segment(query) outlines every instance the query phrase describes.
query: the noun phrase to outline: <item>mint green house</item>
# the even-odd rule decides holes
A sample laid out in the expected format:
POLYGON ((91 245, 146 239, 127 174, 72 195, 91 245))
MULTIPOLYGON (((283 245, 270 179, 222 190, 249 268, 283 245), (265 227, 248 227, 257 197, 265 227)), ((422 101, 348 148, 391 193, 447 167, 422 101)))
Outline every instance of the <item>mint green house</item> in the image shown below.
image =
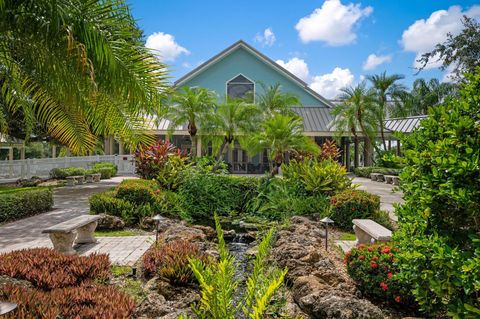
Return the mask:
MULTIPOLYGON (((268 85, 280 84, 282 91, 292 93, 299 97, 301 104, 293 106, 293 110, 304 119, 304 135, 311 136, 318 144, 323 143, 325 139, 336 135, 331 130, 331 124, 332 118, 330 114, 332 103, 313 90, 303 81, 243 41, 238 41, 182 77, 173 84, 177 89, 185 86, 194 87, 203 87, 216 92, 220 102, 228 96, 235 97, 242 97, 249 93, 255 96, 264 92, 261 84, 268 85)), ((233 173, 256 173, 263 172, 268 166, 266 154, 249 157, 246 152, 237 145, 227 155, 226 159, 231 165, 233 173)), ((186 126, 175 128, 173 135, 173 143, 184 149, 189 149, 190 141, 186 126)), ((162 120, 155 133, 161 136, 166 136, 169 125, 169 120, 162 120)), ((201 148, 201 138, 199 138, 199 144, 197 148, 199 155, 209 152, 208 148, 201 148)))

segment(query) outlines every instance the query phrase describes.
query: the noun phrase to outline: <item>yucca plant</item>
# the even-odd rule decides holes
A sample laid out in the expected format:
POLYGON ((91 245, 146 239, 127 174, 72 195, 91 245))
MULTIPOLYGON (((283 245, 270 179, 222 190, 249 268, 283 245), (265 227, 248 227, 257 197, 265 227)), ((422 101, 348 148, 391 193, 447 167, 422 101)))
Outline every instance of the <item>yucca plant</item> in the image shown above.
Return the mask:
MULTIPOLYGON (((254 261, 251 275, 246 279, 244 296, 242 300, 236 300, 235 296, 241 295, 240 281, 235 278, 236 269, 235 257, 231 255, 227 248, 223 237, 223 233, 217 216, 215 216, 219 253, 220 257, 218 261, 207 264, 199 260, 194 259, 190 260, 190 266, 200 285, 201 293, 201 299, 197 305, 192 308, 196 319, 233 319, 239 317, 241 313, 248 318, 256 319, 263 318, 272 306, 270 302, 282 284, 288 269, 279 269, 267 264, 267 258, 270 251, 273 234, 273 229, 269 230, 263 238, 259 246, 258 252, 254 261)), ((187 316, 183 315, 179 318, 187 319, 187 316)))

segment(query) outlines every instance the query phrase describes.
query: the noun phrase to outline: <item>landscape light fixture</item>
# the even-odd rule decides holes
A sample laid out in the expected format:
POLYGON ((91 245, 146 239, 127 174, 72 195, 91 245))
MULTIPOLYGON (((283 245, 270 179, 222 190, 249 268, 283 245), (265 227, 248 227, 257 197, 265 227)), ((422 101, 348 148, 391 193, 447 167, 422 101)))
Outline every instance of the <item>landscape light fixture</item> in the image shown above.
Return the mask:
POLYGON ((160 221, 164 218, 159 214, 155 215, 152 219, 152 220, 156 221, 156 244, 158 241, 159 231, 159 227, 160 221))
POLYGON ((326 251, 328 251, 328 230, 329 224, 333 224, 334 222, 333 220, 328 217, 326 217, 322 219, 321 222, 324 226, 326 231, 325 248, 326 251))
POLYGON ((16 309, 17 308, 17 304, 8 302, 0 302, 0 315, 3 315, 8 313, 16 309))

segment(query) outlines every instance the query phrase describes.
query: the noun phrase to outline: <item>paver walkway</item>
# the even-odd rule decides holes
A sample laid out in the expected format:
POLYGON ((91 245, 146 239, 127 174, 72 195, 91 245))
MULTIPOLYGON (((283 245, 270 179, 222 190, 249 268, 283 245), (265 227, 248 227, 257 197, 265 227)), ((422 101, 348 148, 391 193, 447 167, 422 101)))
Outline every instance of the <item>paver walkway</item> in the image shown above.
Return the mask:
POLYGON ((394 186, 393 185, 380 182, 371 181, 371 180, 367 178, 356 177, 352 180, 354 184, 359 184, 361 185, 357 188, 380 196, 381 205, 381 209, 389 212, 390 218, 395 221, 399 220, 394 213, 393 203, 403 203, 403 194, 400 190, 396 191, 393 191, 394 186))
MULTIPOLYGON (((6 252, 19 249, 38 247, 53 247, 47 233, 42 235, 41 231, 46 228, 75 217, 81 215, 89 213, 89 207, 88 198, 94 194, 116 186, 124 179, 134 177, 128 176, 120 176, 107 180, 103 180, 98 183, 79 185, 72 187, 62 187, 54 189, 54 208, 49 212, 33 216, 23 219, 5 224, 0 226, 0 252, 6 252)), ((78 251, 81 254, 89 254, 94 252, 105 253, 110 253, 111 263, 131 265, 133 259, 137 260, 151 244, 153 241, 151 236, 130 236, 128 237, 98 237, 99 243, 91 245, 80 245, 78 251)))

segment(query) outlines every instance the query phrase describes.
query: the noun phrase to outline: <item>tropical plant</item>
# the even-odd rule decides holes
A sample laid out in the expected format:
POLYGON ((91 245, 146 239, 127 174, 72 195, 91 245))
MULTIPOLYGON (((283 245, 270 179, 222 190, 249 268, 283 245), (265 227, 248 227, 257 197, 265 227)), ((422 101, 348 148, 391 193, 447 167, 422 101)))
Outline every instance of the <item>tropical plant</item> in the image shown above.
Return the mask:
POLYGON ((401 93, 395 107, 391 108, 391 116, 398 117, 402 117, 416 115, 423 115, 427 114, 430 107, 434 107, 442 103, 446 97, 454 93, 455 93, 456 87, 451 83, 445 82, 441 82, 437 79, 433 78, 428 81, 422 78, 414 80, 411 92, 401 93))
POLYGON ((260 111, 255 105, 246 103, 245 101, 238 99, 234 100, 228 99, 225 103, 218 105, 212 113, 206 115, 206 119, 202 128, 203 135, 202 138, 205 138, 206 146, 211 141, 213 151, 216 155, 217 161, 223 161, 225 154, 229 148, 233 148, 236 140, 239 135, 243 135, 253 130, 260 111))
POLYGON ((261 123, 259 132, 253 133, 241 140, 241 145, 252 157, 263 151, 267 150, 269 160, 271 169, 272 176, 277 173, 279 168, 285 160, 286 153, 296 153, 299 151, 305 151, 313 154, 318 155, 319 151, 319 147, 311 138, 304 135, 303 132, 304 129, 302 120, 296 116, 277 114, 261 123), (271 165, 273 161, 274 166, 271 165))
POLYGON ((94 148, 99 136, 115 136, 132 146, 138 143, 152 141, 145 134, 145 116, 166 89, 165 68, 144 45, 141 31, 123 0, 100 1, 63 0, 59 1, 18 1, 0 0, 0 128, 3 133, 26 139, 40 126, 40 131, 44 131, 76 154, 84 154, 94 148), (22 129, 17 130, 14 123, 22 129))
POLYGON ((270 302, 282 284, 287 271, 286 269, 282 270, 272 266, 266 261, 270 251, 273 234, 273 229, 269 230, 260 242, 257 255, 253 263, 251 273, 246 280, 246 287, 243 299, 238 301, 240 283, 235 277, 236 268, 235 257, 231 255, 226 246, 218 218, 215 218, 218 241, 219 261, 206 264, 200 260, 190 259, 190 266, 199 283, 201 291, 201 299, 197 305, 192 307, 196 318, 201 319, 236 319, 241 312, 246 318, 259 319, 264 317, 271 307, 270 302))
POLYGON ((284 175, 284 178, 292 182, 300 182, 307 193, 312 195, 325 194, 330 194, 337 191, 341 191, 351 187, 351 180, 347 175, 346 168, 338 163, 332 160, 316 161, 318 160, 299 161, 293 160, 286 164, 282 164, 282 171, 284 175))
POLYGON ((264 117, 271 117, 277 114, 287 115, 291 115, 291 107, 301 105, 300 99, 295 95, 290 93, 282 92, 280 84, 276 84, 268 86, 260 82, 262 89, 262 93, 257 94, 256 103, 261 111, 264 115, 264 117))
POLYGON ((425 68, 431 62, 441 62, 441 70, 450 70, 450 79, 454 78, 459 79, 463 78, 463 73, 473 72, 477 72, 477 68, 480 67, 480 24, 475 18, 464 16, 462 22, 464 28, 459 34, 455 35, 448 32, 446 42, 437 44, 433 50, 422 55, 417 61, 420 65, 419 72, 425 68))
POLYGON ((389 103, 398 103, 406 91, 406 88, 396 82, 404 78, 404 76, 397 74, 388 75, 384 72, 380 74, 367 76, 367 79, 371 82, 374 95, 374 112, 377 122, 375 128, 376 130, 380 130, 381 137, 383 145, 383 149, 387 149, 384 124, 385 120, 388 116, 389 103))
MULTIPOLYGON (((334 118, 333 123, 335 130, 341 134, 347 134, 353 137, 355 143, 354 160, 354 167, 359 167, 359 132, 361 132, 366 141, 367 151, 370 145, 376 146, 373 142, 376 132, 376 124, 374 106, 374 92, 366 87, 366 83, 362 82, 356 86, 343 88, 339 98, 341 103, 335 106, 332 112, 334 118)), ((369 159, 373 154, 368 154, 369 159)))
POLYGON ((171 135, 177 127, 187 124, 188 128, 187 129, 191 139, 191 156, 196 158, 197 152, 197 134, 200 126, 201 127, 206 115, 213 113, 216 100, 215 92, 203 88, 195 87, 184 87, 174 95, 171 102, 167 107, 167 112, 166 116, 170 121, 169 131, 171 135))
POLYGON ((480 311, 480 266, 480 221, 479 217, 480 203, 479 162, 480 156, 480 72, 465 76, 465 83, 460 85, 458 98, 447 99, 442 105, 431 109, 429 116, 421 122, 420 127, 403 139, 406 164, 400 176, 405 203, 396 209, 399 228, 393 235, 401 250, 399 257, 402 281, 412 285, 414 295, 422 310, 430 314, 441 313, 445 311, 454 318, 478 318, 480 311))

